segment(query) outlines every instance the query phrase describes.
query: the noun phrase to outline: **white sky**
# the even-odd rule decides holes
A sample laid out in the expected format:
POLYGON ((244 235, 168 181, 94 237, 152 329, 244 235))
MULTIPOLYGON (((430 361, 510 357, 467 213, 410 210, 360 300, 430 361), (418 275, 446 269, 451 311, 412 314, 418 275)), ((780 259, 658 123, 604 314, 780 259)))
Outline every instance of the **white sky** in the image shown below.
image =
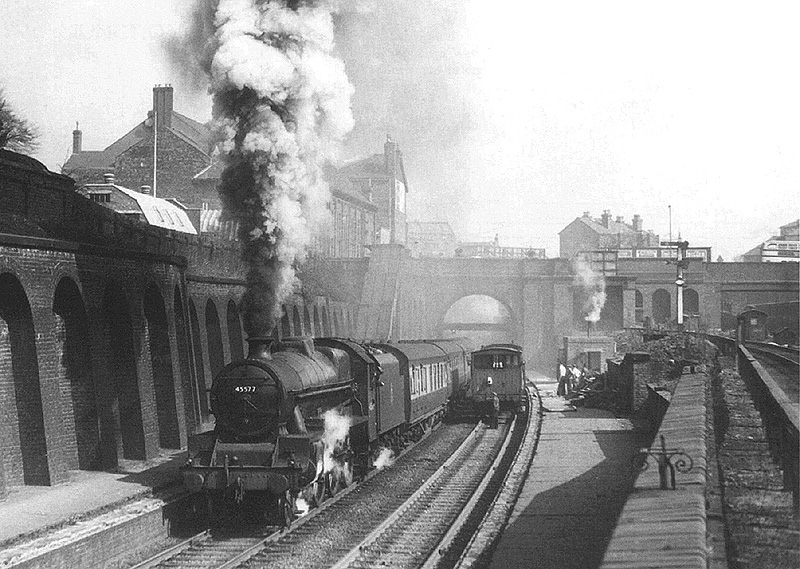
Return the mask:
MULTIPOLYGON (((430 130, 437 105, 446 108, 449 98, 434 96, 425 113, 403 115, 407 130, 398 127, 392 134, 403 149, 410 186, 409 205, 411 219, 448 219, 463 239, 489 239, 498 233, 503 244, 546 247, 549 256, 558 254, 558 232, 585 210, 598 217, 605 208, 629 221, 636 212, 644 218, 644 226, 667 238, 671 204, 673 236, 679 233, 693 245, 710 246, 728 261, 777 232, 778 227, 800 217, 800 76, 797 63, 800 46, 795 5, 789 2, 754 3, 535 2, 479 0, 376 0, 394 4, 393 23, 403 30, 402 10, 458 13, 432 42, 452 42, 457 65, 468 71, 444 78, 461 94, 472 126, 462 133, 460 160, 450 163, 432 146, 442 144, 430 130), (425 164, 436 155, 438 178, 425 164), (457 187, 445 187, 447 179, 458 180, 457 187)), ((71 133, 77 120, 82 125, 84 149, 102 149, 146 117, 155 84, 178 83, 160 48, 162 38, 183 28, 189 1, 0 0, 0 85, 17 112, 40 127, 42 148, 35 156, 56 172, 71 152, 71 133)), ((176 110, 201 122, 211 117, 209 100, 176 87, 176 110)), ((349 154, 380 152, 383 139, 376 136, 373 143, 350 146, 349 154)), ((411 61, 400 80, 414 85, 414 70, 436 62, 411 61)), ((364 130, 365 114, 354 104, 355 120, 364 130)), ((421 49, 407 57, 425 57, 421 49)))

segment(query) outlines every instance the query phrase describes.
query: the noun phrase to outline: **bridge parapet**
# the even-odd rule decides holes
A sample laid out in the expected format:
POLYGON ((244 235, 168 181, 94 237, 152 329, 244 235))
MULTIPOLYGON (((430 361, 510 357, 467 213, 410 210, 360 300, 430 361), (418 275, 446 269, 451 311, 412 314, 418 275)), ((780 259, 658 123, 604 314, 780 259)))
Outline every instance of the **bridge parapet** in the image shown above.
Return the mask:
POLYGON ((706 374, 690 374, 682 377, 676 388, 650 452, 648 468, 638 476, 634 488, 623 509, 601 565, 605 569, 620 569, 624 567, 680 567, 706 569, 710 554, 707 539, 708 522, 706 508, 707 493, 706 428, 706 374), (675 488, 662 489, 662 480, 653 455, 659 454, 662 435, 668 447, 681 450, 692 459, 692 469, 688 472, 675 474, 675 488))

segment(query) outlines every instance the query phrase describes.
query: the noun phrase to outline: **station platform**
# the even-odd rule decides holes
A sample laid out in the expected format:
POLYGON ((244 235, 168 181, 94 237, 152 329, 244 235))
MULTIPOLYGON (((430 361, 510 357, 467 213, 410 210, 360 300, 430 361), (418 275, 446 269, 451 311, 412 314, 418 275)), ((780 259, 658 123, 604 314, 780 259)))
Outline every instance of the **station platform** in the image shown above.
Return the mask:
POLYGON ((4 550, 25 541, 37 539, 43 535, 97 516, 138 500, 149 498, 168 498, 179 479, 179 467, 185 463, 186 451, 164 452, 158 457, 149 461, 121 461, 116 472, 84 471, 71 471, 67 482, 54 486, 34 486, 10 487, 7 499, 0 502, 0 567, 4 550))
POLYGON ((642 446, 648 444, 644 434, 636 431, 630 419, 616 417, 608 411, 573 406, 564 398, 556 395, 557 383, 555 378, 529 371, 528 380, 537 386, 542 397, 543 417, 538 447, 525 483, 508 522, 496 545, 490 563, 490 568, 523 567, 550 567, 583 569, 599 567, 621 511, 638 473, 633 466, 633 458, 642 446))

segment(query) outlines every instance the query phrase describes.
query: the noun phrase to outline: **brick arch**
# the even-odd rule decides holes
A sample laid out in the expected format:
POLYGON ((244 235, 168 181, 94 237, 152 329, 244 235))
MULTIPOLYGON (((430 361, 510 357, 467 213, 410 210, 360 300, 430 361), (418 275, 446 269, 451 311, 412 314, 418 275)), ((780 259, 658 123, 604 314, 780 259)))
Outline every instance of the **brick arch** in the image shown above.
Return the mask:
POLYGON ((302 336, 302 323, 300 315, 300 311, 297 305, 292 305, 292 312, 293 336, 302 336))
POLYGON ((438 329, 441 333, 445 330, 447 325, 445 321, 448 313, 461 301, 473 297, 485 297, 495 302, 505 310, 507 316, 506 325, 500 325, 496 326, 492 323, 476 323, 475 328, 463 328, 466 330, 473 330, 477 331, 487 327, 486 334, 473 333, 476 336, 485 336, 489 339, 492 335, 509 341, 517 335, 517 319, 511 307, 506 303, 492 295, 484 294, 469 294, 460 297, 454 301, 448 306, 446 311, 442 314, 438 322, 438 329), (490 329, 488 325, 491 325, 490 329))
POLYGON ((173 300, 172 304, 177 354, 179 377, 175 384, 180 386, 183 410, 187 425, 199 424, 200 420, 199 408, 196 403, 197 399, 194 395, 197 391, 197 375, 192 373, 190 361, 194 349, 189 345, 189 330, 190 322, 187 318, 188 312, 188 307, 185 303, 184 296, 180 285, 176 283, 173 287, 173 300), (186 402, 193 401, 191 406, 186 402))
POLYGON ((669 291, 660 287, 652 293, 652 316, 654 324, 665 324, 670 322, 672 318, 672 297, 669 291))
POLYGON ((189 312, 191 335, 193 347, 194 361, 196 382, 195 389, 194 398, 196 406, 199 411, 199 416, 200 422, 205 422, 209 420, 210 415, 207 390, 211 387, 211 376, 206 371, 201 329, 200 322, 196 306, 194 300, 190 296, 189 301, 189 312))
POLYGON ((313 332, 310 313, 308 307, 308 305, 304 303, 303 306, 303 335, 309 336, 313 336, 313 332))
POLYGON ((220 316, 215 302, 213 298, 209 298, 206 302, 205 309, 205 320, 206 332, 210 370, 212 378, 216 376, 225 364, 223 340, 220 316))
POLYGON ((690 314, 699 314, 700 299, 698 291, 692 288, 684 288, 683 301, 684 312, 690 314))
POLYGON ((7 417, 2 438, 12 443, 3 451, 1 468, 7 484, 49 485, 51 481, 44 424, 44 416, 33 315, 27 293, 21 280, 8 269, 13 268, 13 263, 5 263, 0 273, 0 393, 10 394, 0 399, 7 417))
POLYGON ((167 308, 161 292, 155 282, 151 282, 146 288, 143 299, 143 304, 153 383, 156 406, 156 415, 159 432, 159 444, 162 448, 175 449, 180 448, 180 432, 178 423, 176 399, 167 308))
POLYGON ((68 440, 67 445, 69 467, 87 470, 98 470, 102 468, 101 438, 100 438, 97 390, 94 381, 91 365, 89 328, 87 312, 80 285, 72 276, 72 271, 59 271, 61 275, 55 287, 53 306, 55 321, 56 348, 58 352, 55 373, 65 395, 62 402, 65 434, 68 440))
POLYGON ((244 358, 244 343, 242 329, 242 324, 239 309, 234 299, 230 298, 227 303, 226 310, 226 320, 231 358, 233 360, 244 358))
POLYGON ((134 335, 133 318, 130 301, 123 287, 113 280, 106 281, 102 304, 104 337, 108 343, 107 389, 108 397, 104 398, 108 413, 113 417, 117 455, 127 459, 140 460, 146 459, 145 437, 136 358, 137 339, 134 335))
POLYGON ((325 334, 322 328, 322 323, 321 323, 319 307, 316 303, 313 306, 313 327, 315 337, 323 337, 325 334))

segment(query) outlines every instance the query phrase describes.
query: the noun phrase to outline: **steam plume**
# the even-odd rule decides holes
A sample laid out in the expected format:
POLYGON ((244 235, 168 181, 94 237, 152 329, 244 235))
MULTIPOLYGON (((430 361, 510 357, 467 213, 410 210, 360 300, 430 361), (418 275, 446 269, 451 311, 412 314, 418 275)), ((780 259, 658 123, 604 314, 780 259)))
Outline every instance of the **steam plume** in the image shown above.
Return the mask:
POLYGON ((295 265, 303 260, 315 230, 328 222, 329 189, 322 175, 322 164, 334 157, 339 141, 354 125, 349 101, 353 91, 345 73, 344 64, 334 56, 333 14, 339 5, 329 0, 199 0, 188 44, 193 47, 209 79, 214 102, 214 121, 222 139, 221 147, 225 164, 219 189, 227 217, 239 221, 239 237, 242 244, 242 257, 247 266, 247 287, 243 300, 244 328, 249 335, 268 335, 280 316, 281 304, 296 286, 295 265))
POLYGON ((340 414, 336 409, 329 409, 323 413, 324 432, 322 439, 324 443, 325 450, 324 457, 324 472, 336 471, 339 467, 334 458, 334 454, 336 450, 341 448, 346 442, 352 422, 351 417, 340 414))
POLYGON ((586 314, 585 319, 587 322, 596 323, 600 318, 601 312, 606 300, 605 285, 605 280, 602 274, 595 273, 587 262, 579 258, 573 259, 573 266, 575 274, 575 284, 582 287, 586 295, 586 299, 584 303, 583 309, 586 314))

